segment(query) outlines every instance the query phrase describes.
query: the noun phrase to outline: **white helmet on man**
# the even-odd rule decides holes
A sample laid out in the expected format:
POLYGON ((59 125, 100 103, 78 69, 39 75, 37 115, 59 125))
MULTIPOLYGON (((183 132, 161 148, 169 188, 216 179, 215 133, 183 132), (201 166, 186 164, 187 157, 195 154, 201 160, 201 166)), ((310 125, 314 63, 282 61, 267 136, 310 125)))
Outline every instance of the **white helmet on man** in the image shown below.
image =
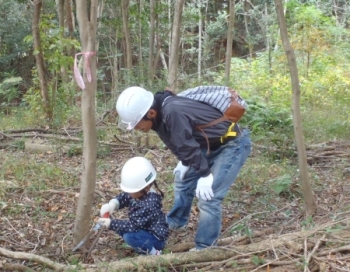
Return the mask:
POLYGON ((138 122, 139 123, 142 118, 152 106, 154 98, 153 94, 141 87, 134 86, 126 89, 121 93, 117 101, 116 105, 116 109, 120 118, 122 123, 126 124, 128 130, 134 129, 138 122))
POLYGON ((156 178, 156 172, 150 161, 143 157, 133 157, 126 162, 123 167, 121 173, 121 188, 124 192, 131 193, 139 192, 140 191, 153 182, 156 178))

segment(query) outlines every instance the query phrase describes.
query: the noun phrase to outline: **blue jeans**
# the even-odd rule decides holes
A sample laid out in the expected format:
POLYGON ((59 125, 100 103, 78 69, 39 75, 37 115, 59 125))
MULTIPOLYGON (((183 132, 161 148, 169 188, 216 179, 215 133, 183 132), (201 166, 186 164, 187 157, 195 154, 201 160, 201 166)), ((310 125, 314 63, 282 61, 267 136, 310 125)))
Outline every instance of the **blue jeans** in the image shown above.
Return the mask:
POLYGON ((143 230, 141 230, 137 232, 132 232, 126 233, 118 232, 119 235, 124 238, 125 243, 129 245, 131 247, 137 252, 141 254, 145 254, 151 251, 153 247, 157 250, 162 250, 165 246, 165 241, 162 241, 158 239, 152 234, 150 232, 143 230))
MULTIPOLYGON (((212 187, 214 196, 210 201, 198 200, 198 207, 200 212, 200 216, 197 230, 195 238, 196 249, 202 249, 216 244, 221 231, 222 221, 222 202, 230 187, 235 181, 240 170, 251 152, 251 143, 249 130, 243 128, 242 132, 236 139, 232 140, 221 146, 216 150, 207 155, 207 149, 202 150, 207 159, 213 175, 214 179, 212 187)), ((194 198, 198 180, 201 177, 195 172, 193 168, 190 168, 183 180, 179 180, 179 174, 175 175, 175 195, 174 204, 171 210, 167 215, 167 219, 170 229, 176 229, 188 224, 192 203, 194 198)))

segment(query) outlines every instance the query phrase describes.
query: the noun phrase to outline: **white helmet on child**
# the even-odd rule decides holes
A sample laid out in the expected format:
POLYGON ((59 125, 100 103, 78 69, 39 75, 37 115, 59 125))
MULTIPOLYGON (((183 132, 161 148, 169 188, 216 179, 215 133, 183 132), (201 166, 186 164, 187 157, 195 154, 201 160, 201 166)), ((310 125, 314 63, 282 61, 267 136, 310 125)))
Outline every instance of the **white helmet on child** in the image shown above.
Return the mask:
POLYGON ((156 172, 150 161, 143 157, 133 157, 126 162, 123 167, 121 173, 121 188, 124 192, 131 193, 139 192, 140 191, 153 182, 156 178, 156 172))
POLYGON ((117 101, 116 105, 116 109, 120 118, 123 123, 127 125, 128 130, 134 129, 134 128, 151 107, 153 103, 154 97, 152 93, 148 91, 143 88, 134 86, 135 87, 130 87, 124 90, 120 95, 117 101))

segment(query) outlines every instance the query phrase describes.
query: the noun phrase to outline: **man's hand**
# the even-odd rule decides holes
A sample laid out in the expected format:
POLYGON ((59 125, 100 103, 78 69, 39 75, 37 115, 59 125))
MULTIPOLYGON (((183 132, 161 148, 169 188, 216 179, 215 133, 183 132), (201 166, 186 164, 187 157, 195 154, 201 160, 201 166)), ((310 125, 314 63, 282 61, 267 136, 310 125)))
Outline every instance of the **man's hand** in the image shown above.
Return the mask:
POLYGON ((106 227, 108 230, 109 228, 111 223, 111 219, 109 218, 99 218, 97 222, 102 225, 106 227))
POLYGON ((174 176, 177 173, 175 172, 180 172, 180 178, 182 181, 185 175, 189 169, 191 167, 187 166, 184 166, 180 160, 176 167, 173 171, 174 176))
POLYGON ((111 214, 115 211, 113 210, 119 209, 119 201, 117 199, 114 199, 110 200, 108 204, 105 204, 101 206, 100 212, 100 216, 102 216, 108 212, 110 214, 111 214))
POLYGON ((206 177, 201 177, 198 181, 196 190, 196 194, 197 198, 199 198, 205 201, 207 201, 211 200, 214 196, 214 194, 212 188, 213 180, 213 176, 214 175, 210 174, 206 177))

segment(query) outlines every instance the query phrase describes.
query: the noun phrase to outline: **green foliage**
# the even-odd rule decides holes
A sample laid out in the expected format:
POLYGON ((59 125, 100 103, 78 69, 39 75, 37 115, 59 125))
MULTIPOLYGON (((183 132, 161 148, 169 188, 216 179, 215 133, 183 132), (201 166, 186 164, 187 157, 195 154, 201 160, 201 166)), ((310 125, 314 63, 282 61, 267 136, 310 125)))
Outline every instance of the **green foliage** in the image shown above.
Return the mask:
POLYGON ((69 157, 78 156, 82 155, 83 151, 82 145, 80 143, 79 145, 75 145, 69 148, 67 152, 67 154, 69 157))
POLYGON ((234 225, 230 230, 231 233, 236 233, 242 236, 245 235, 249 237, 251 237, 253 233, 252 234, 252 230, 249 228, 248 224, 237 224, 239 225, 234 225))
POLYGON ((265 263, 264 259, 263 259, 256 255, 253 255, 252 258, 252 263, 257 266, 261 265, 265 263))
POLYGON ((66 172, 55 165, 47 163, 38 163, 38 162, 29 160, 26 156, 20 157, 10 157, 5 159, 2 163, 0 171, 0 179, 9 180, 15 180, 21 188, 26 188, 32 190, 44 189, 48 187, 61 186, 74 186, 74 185, 78 179, 78 174, 75 174, 66 172))
MULTIPOLYGON (((0 37, 1 41, 0 46, 0 72, 9 72, 13 69, 15 64, 27 56, 28 49, 27 45, 22 42, 23 38, 31 32, 31 19, 32 17, 31 10, 27 8, 28 3, 19 3, 18 1, 0 0, 0 4, 1 8, 0 13, 0 37)), ((1 77, 0 75, 0 79, 4 79, 1 77)))
POLYGON ((14 99, 19 98, 20 92, 19 94, 18 87, 17 89, 19 83, 23 81, 21 77, 8 77, 0 83, 0 106, 2 106, 6 107, 14 99))
POLYGON ((278 177, 272 180, 271 186, 274 192, 278 195, 282 194, 280 193, 285 193, 289 192, 289 189, 292 182, 291 176, 287 174, 284 175, 279 177, 278 177))
POLYGON ((19 151, 24 151, 25 147, 25 141, 21 139, 22 140, 17 140, 13 142, 11 146, 15 149, 19 151))
MULTIPOLYGON (((64 122, 69 115, 70 111, 69 110, 75 95, 75 86, 73 82, 67 83, 62 82, 60 78, 61 73, 61 69, 66 69, 68 76, 72 76, 73 57, 67 53, 72 49, 79 49, 80 46, 77 40, 64 36, 63 29, 57 29, 57 28, 51 14, 42 16, 40 24, 41 43, 43 56, 46 64, 47 64, 47 69, 50 73, 49 79, 49 88, 48 92, 50 104, 51 112, 53 112, 52 120, 45 120, 45 110, 41 94, 39 80, 37 73, 36 68, 32 71, 33 79, 33 85, 24 96, 23 101, 29 106, 30 114, 28 116, 29 122, 39 125, 46 125, 48 121, 50 121, 53 127, 58 127, 64 122)), ((29 44, 33 42, 33 37, 30 35, 25 38, 25 42, 29 44)))
POLYGON ((248 126, 255 135, 258 136, 263 137, 269 134, 277 132, 278 133, 283 133, 290 136, 293 131, 291 113, 285 109, 273 104, 268 104, 261 102, 257 102, 262 99, 252 97, 247 99, 248 107, 247 111, 241 122, 244 126, 248 126))
POLYGON ((309 216, 306 217, 305 220, 302 221, 301 224, 303 230, 305 230, 310 229, 314 227, 315 223, 313 220, 313 217, 309 215, 309 216))

